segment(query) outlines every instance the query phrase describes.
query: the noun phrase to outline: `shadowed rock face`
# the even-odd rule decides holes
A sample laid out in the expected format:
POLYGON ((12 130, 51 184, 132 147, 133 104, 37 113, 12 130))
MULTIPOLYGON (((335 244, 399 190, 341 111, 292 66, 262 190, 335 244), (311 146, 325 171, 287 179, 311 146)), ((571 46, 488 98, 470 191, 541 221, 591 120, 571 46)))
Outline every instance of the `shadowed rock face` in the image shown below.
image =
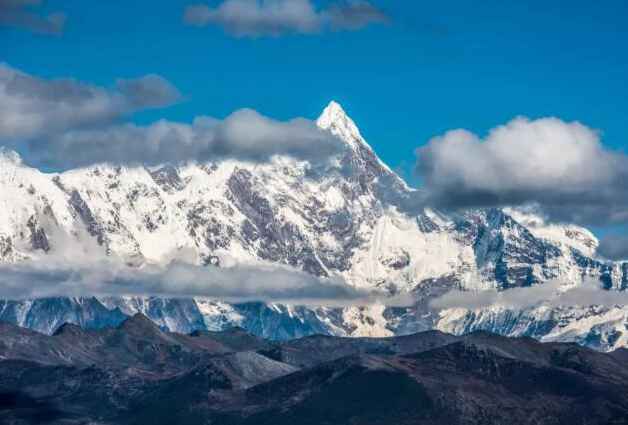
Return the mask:
POLYGON ((47 253, 50 249, 50 247, 48 239, 44 229, 40 227, 35 216, 31 216, 27 222, 27 226, 30 231, 31 235, 31 243, 33 250, 42 250, 47 253))
POLYGON ((328 276, 326 272, 314 254, 314 249, 295 225, 278 220, 268 200, 254 190, 252 184, 253 176, 249 171, 242 169, 236 169, 228 180, 229 197, 247 219, 243 226, 243 236, 247 243, 257 247, 257 255, 265 260, 287 264, 291 266, 300 268, 309 273, 319 276, 328 276))
POLYGON ((25 315, 20 302, 11 300, 0 300, 0 321, 15 323, 20 320, 25 327, 51 334, 65 322, 78 324, 85 328, 99 328, 118 325, 127 318, 119 309, 108 309, 94 297, 80 299, 80 303, 68 298, 57 298, 39 299, 31 301, 29 310, 25 315))
POLYGON ((96 238, 96 239, 101 246, 105 241, 104 232, 101 225, 95 217, 89 206, 78 191, 74 190, 71 195, 69 201, 70 206, 75 213, 82 222, 90 235, 96 238))
POLYGON ((164 166, 154 171, 150 171, 149 173, 153 179, 163 190, 167 192, 176 191, 182 190, 185 186, 185 184, 179 175, 175 167, 171 166, 164 166))
POLYGON ((628 358, 622 349, 607 355, 572 344, 542 344, 530 338, 511 339, 480 331, 463 337, 432 331, 394 338, 347 338, 316 336, 282 342, 268 342, 237 327, 223 332, 196 331, 189 335, 165 332, 140 313, 114 328, 88 331, 73 325, 63 325, 51 336, 7 324, 0 324, 0 417, 5 424, 187 424, 210 423, 231 425, 288 424, 433 424, 603 424, 624 423, 628 415, 628 358))

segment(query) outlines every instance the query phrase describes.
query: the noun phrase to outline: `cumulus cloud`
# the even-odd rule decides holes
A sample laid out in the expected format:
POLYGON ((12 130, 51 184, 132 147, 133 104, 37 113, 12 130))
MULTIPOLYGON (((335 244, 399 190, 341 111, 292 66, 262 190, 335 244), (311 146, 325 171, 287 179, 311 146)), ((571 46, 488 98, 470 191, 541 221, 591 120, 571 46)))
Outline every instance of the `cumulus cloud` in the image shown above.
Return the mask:
POLYGON ((5 65, 0 65, 0 144, 23 149, 28 164, 63 169, 103 162, 157 164, 167 162, 202 161, 230 157, 254 161, 265 161, 275 155, 284 155, 314 162, 330 157, 347 147, 337 138, 318 127, 313 121, 300 118, 284 121, 274 120, 249 109, 238 110, 222 120, 204 116, 197 117, 191 124, 161 120, 145 126, 124 122, 124 118, 138 110, 163 107, 179 100, 181 96, 177 89, 162 77, 150 75, 135 79, 119 79, 113 88, 107 89, 70 79, 47 80, 31 76, 5 65))
POLYGON ((460 308, 472 310, 479 310, 491 307, 500 307, 517 310, 541 306, 558 307, 577 307, 600 306, 611 307, 628 305, 628 292, 611 290, 607 290, 601 287, 599 282, 589 279, 584 279, 581 283, 574 285, 565 285, 558 281, 553 281, 529 287, 514 288, 502 291, 492 290, 470 291, 461 291, 457 290, 451 291, 435 299, 430 302, 431 307, 438 310, 443 310, 453 308, 460 308))
POLYGON ((597 250, 598 255, 610 260, 628 260, 628 236, 624 235, 609 235, 602 238, 598 247, 597 250))
POLYGON ((174 86, 164 79, 153 74, 136 79, 119 80, 114 88, 108 89, 70 79, 60 79, 46 80, 24 73, 5 64, 0 64, 0 142, 10 144, 61 133, 68 130, 87 126, 107 123, 142 109, 166 106, 180 100, 180 94, 174 86))
POLYGON ((265 161, 276 155, 285 155, 315 163, 340 152, 346 147, 341 141, 329 133, 318 128, 312 121, 300 118, 283 122, 266 117, 250 109, 243 109, 233 113, 223 120, 206 117, 197 117, 191 125, 162 120, 147 126, 128 124, 85 130, 69 131, 47 139, 45 145, 33 145, 29 150, 30 159, 37 164, 60 168, 83 166, 97 162, 158 164, 166 162, 175 163, 191 160, 202 161, 223 158, 235 158, 252 161, 265 161))
POLYGON ((365 0, 352 0, 335 3, 324 9, 318 10, 311 0, 226 0, 214 8, 201 4, 186 7, 184 14, 184 20, 187 24, 196 26, 219 25, 227 32, 239 37, 277 36, 288 33, 296 33, 307 34, 319 32, 327 29, 340 30, 358 30, 370 24, 388 22, 385 14, 365 0))
POLYGON ((63 13, 57 12, 46 15, 38 14, 35 9, 42 4, 42 0, 0 0, 0 26, 6 26, 24 28, 37 33, 58 35, 62 33, 65 25, 66 17, 63 13))
POLYGON ((423 202, 443 208, 481 207, 537 204, 549 218, 582 223, 597 223, 620 222, 628 220, 628 157, 622 153, 612 151, 604 147, 597 132, 577 122, 565 122, 555 118, 533 120, 518 118, 493 130, 483 139, 467 130, 454 130, 433 139, 425 146, 417 150, 417 169, 425 184, 423 202))

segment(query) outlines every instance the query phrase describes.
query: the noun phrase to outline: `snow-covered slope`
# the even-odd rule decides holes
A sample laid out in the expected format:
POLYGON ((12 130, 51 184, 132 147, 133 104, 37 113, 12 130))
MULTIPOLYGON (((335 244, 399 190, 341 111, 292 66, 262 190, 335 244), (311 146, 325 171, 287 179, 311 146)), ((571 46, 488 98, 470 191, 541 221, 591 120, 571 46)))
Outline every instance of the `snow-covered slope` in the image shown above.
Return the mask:
POLYGON ((277 156, 266 164, 229 160, 210 163, 155 167, 98 165, 49 175, 27 166, 12 152, 0 151, 0 261, 44 260, 48 251, 85 243, 78 235, 88 233, 92 249, 120 257, 130 264, 162 263, 185 256, 186 260, 209 266, 264 263, 280 263, 323 277, 338 275, 357 288, 377 288, 391 293, 412 292, 420 299, 413 308, 388 308, 381 306, 334 308, 312 308, 254 303, 232 305, 215 300, 169 300, 157 298, 59 299, 0 302, 0 318, 51 333, 65 321, 96 327, 119 322, 126 315, 142 312, 169 330, 218 329, 238 324, 268 338, 286 338, 316 333, 343 335, 389 335, 436 327, 458 333, 482 328, 512 335, 528 334, 539 338, 572 339, 592 345, 587 338, 599 333, 602 350, 625 344, 626 313, 623 308, 588 313, 584 310, 510 312, 497 309, 475 312, 451 309, 437 314, 427 306, 427 299, 450 289, 476 290, 493 288, 502 289, 540 284, 554 279, 573 285, 587 275, 599 280, 610 290, 624 290, 628 285, 628 266, 600 261, 593 257, 597 241, 591 233, 581 227, 546 224, 532 212, 515 210, 480 210, 451 215, 429 210, 411 212, 396 201, 409 198, 415 192, 377 157, 340 105, 332 101, 316 123, 346 142, 346 151, 321 166, 277 156))

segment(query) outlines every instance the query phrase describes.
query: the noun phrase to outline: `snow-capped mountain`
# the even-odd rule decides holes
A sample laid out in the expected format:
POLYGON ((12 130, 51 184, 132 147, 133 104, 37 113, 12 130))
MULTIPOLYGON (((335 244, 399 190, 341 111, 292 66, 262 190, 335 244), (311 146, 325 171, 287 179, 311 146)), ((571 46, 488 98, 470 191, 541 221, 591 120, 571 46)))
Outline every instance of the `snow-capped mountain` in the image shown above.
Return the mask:
POLYGON ((545 340, 572 340, 604 350, 628 345, 628 309, 621 307, 554 308, 543 306, 515 310, 497 306, 475 310, 451 308, 435 312, 427 301, 452 289, 473 290, 525 287, 555 281, 575 286, 586 276, 600 281, 610 291, 624 291, 628 286, 628 263, 611 263, 594 258, 598 242, 592 233, 578 226, 549 224, 530 211, 507 209, 475 210, 457 214, 407 208, 407 201, 416 192, 379 159, 339 104, 331 102, 316 123, 347 143, 345 151, 325 164, 316 165, 286 157, 276 157, 265 163, 230 160, 155 167, 98 165, 59 173, 45 173, 25 165, 14 152, 0 152, 0 262, 11 263, 29 259, 42 260, 58 245, 86 243, 76 235, 87 233, 94 249, 120 257, 129 264, 164 263, 183 256, 200 265, 221 267, 236 264, 280 263, 321 277, 340 276, 357 288, 382 290, 392 294, 411 292, 420 300, 411 309, 376 305, 366 307, 320 308, 256 303, 232 304, 206 299, 179 300, 158 298, 63 298, 0 302, 0 319, 51 333, 66 321, 94 328, 119 323, 127 316, 140 311, 168 330, 186 332, 204 328, 215 330, 238 325, 265 337, 282 339, 316 333, 355 336, 383 336, 436 328, 458 334, 482 328, 507 335, 528 335, 545 340))

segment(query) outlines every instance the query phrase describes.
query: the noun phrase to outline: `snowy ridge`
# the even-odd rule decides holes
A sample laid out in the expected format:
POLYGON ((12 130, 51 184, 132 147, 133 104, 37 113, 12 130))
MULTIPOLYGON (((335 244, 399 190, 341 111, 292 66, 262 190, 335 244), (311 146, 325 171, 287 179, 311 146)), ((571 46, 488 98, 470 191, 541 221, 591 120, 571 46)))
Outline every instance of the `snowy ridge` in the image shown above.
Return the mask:
POLYGON ((372 151, 372 149, 362 137, 358 128, 351 118, 346 113, 342 107, 337 102, 333 101, 324 109, 316 124, 323 129, 328 130, 348 143, 351 148, 355 150, 364 147, 372 151))
POLYGON ((199 164, 167 165, 152 168, 99 165, 50 175, 24 165, 16 154, 0 150, 0 262, 45 258, 50 249, 80 243, 77 235, 89 234, 90 249, 121 257, 130 264, 163 263, 179 257, 199 265, 280 263, 323 277, 338 275, 357 288, 377 288, 393 294, 411 292, 420 299, 415 307, 406 309, 381 307, 311 308, 253 303, 232 305, 215 300, 170 300, 157 298, 61 299, 0 302, 0 319, 52 333, 64 321, 97 327, 119 322, 124 317, 141 311, 165 329, 186 332, 196 329, 223 329, 237 324, 262 336, 279 339, 318 333, 351 336, 381 336, 434 328, 460 333, 476 329, 491 330, 510 335, 529 335, 542 339, 575 340, 604 350, 626 345, 626 309, 599 309, 593 316, 588 309, 562 311, 535 309, 521 313, 497 308, 474 312, 451 309, 436 315, 427 306, 429 299, 450 289, 500 289, 541 284, 554 279, 575 285, 585 276, 599 280, 608 290, 625 290, 628 285, 628 266, 604 262, 593 257, 598 240, 582 227, 549 225, 532 212, 516 210, 472 210, 456 216, 430 210, 414 215, 399 210, 389 199, 406 196, 413 191, 377 157, 340 105, 332 101, 318 120, 318 125, 344 140, 351 149, 320 169, 285 156, 263 164, 232 160, 199 164))

